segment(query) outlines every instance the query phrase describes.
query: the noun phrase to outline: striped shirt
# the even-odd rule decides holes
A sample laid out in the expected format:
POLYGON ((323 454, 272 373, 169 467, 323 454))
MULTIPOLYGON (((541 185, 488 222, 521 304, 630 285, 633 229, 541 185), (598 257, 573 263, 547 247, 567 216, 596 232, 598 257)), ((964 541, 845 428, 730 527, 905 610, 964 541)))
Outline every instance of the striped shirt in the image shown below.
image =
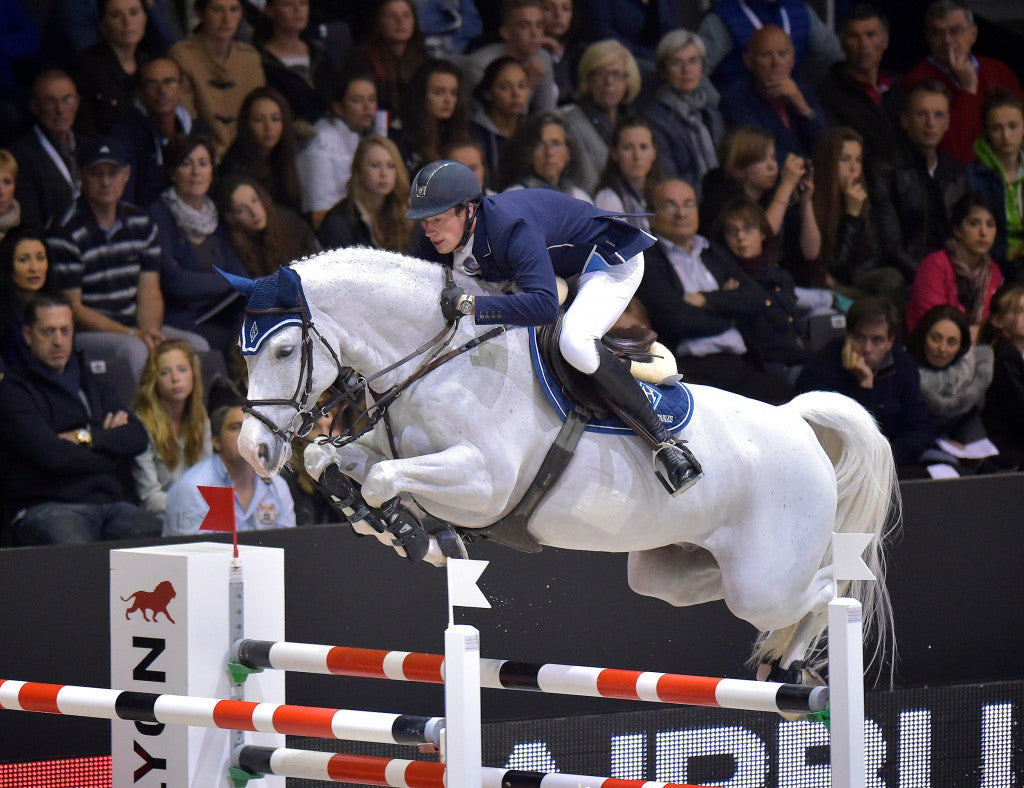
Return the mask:
POLYGON ((126 326, 135 326, 137 307, 137 293, 140 274, 147 271, 160 272, 163 252, 157 242, 157 228, 146 213, 134 206, 123 202, 119 204, 117 221, 109 231, 99 226, 92 211, 80 197, 56 223, 48 240, 58 285, 65 290, 81 289, 83 304, 126 326))

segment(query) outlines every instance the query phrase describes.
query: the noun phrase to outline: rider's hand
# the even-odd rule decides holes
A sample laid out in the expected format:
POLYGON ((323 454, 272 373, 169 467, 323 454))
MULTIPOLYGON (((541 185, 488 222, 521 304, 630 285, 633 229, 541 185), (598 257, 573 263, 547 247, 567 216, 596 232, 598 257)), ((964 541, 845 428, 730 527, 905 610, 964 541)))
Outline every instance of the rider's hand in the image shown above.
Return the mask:
POLYGON ((458 308, 459 299, 466 293, 461 287, 455 285, 442 291, 440 299, 440 307, 445 320, 450 321, 454 321, 463 316, 462 312, 458 308))

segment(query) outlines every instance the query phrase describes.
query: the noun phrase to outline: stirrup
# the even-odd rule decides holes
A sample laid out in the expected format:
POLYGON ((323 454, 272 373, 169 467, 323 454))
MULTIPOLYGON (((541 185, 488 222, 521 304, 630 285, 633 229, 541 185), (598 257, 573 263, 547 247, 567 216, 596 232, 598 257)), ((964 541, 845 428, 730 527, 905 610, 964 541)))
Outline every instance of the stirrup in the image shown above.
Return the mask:
POLYGON ((671 496, 675 497, 685 492, 698 482, 703 476, 702 468, 690 451, 680 444, 670 441, 663 442, 652 451, 652 459, 656 476, 671 496), (689 473, 677 482, 670 478, 671 468, 661 455, 670 450, 679 452, 689 467, 689 473))

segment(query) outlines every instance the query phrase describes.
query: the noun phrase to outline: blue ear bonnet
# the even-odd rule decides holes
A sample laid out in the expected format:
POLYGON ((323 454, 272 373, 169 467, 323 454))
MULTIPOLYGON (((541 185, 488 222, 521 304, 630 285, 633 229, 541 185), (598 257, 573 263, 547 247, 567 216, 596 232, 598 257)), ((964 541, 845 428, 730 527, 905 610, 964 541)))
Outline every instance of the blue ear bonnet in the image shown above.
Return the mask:
POLYGON ((302 326, 304 317, 308 320, 309 314, 298 274, 288 267, 281 267, 275 274, 252 280, 218 270, 242 295, 247 296, 246 313, 240 332, 240 348, 242 355, 253 355, 259 352, 264 342, 276 332, 290 325, 302 326), (270 309, 283 311, 268 315, 254 314, 251 312, 270 309))

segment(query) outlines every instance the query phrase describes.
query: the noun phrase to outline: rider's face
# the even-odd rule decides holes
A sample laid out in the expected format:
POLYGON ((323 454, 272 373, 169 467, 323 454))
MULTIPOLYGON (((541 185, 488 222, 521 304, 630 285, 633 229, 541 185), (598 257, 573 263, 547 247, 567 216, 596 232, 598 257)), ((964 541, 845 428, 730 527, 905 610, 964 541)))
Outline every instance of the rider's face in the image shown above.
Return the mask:
POLYGON ((421 223, 424 233, 439 253, 446 254, 454 252, 459 246, 465 227, 465 212, 454 207, 441 214, 422 220, 421 223))

